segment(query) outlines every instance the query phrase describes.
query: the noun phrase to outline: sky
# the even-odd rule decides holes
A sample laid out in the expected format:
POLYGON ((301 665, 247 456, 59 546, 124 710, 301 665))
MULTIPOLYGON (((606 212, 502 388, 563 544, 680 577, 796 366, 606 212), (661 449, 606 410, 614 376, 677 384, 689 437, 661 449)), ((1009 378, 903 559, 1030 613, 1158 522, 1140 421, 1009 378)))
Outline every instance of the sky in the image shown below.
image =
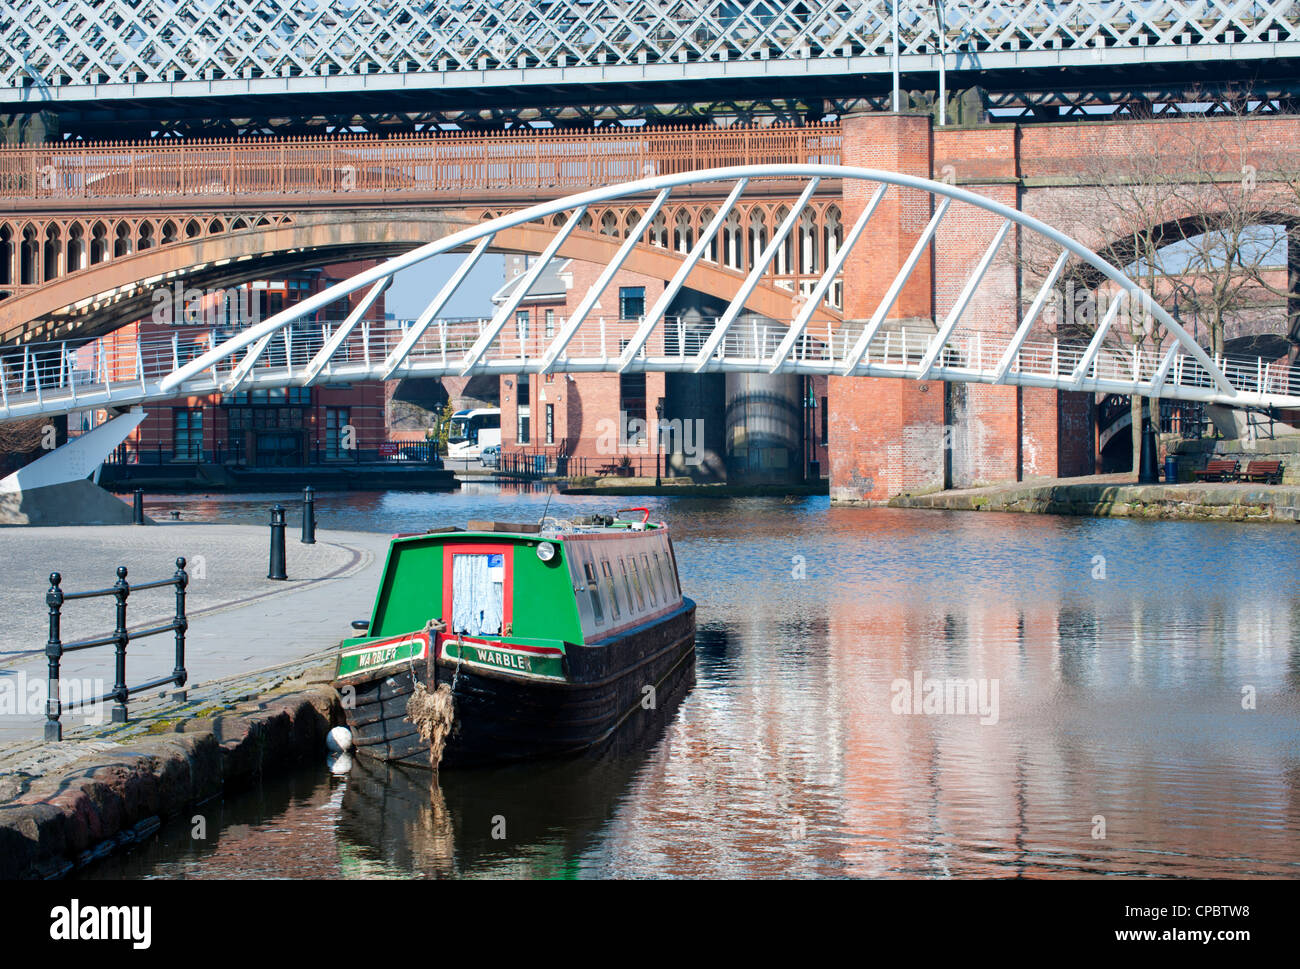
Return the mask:
MULTIPOLYGON (((393 285, 385 296, 385 309, 397 319, 416 319, 466 257, 466 253, 454 253, 435 257, 422 264, 395 274, 393 285)), ((494 309, 489 297, 504 284, 504 254, 485 253, 453 295, 439 316, 444 319, 491 317, 494 309)))

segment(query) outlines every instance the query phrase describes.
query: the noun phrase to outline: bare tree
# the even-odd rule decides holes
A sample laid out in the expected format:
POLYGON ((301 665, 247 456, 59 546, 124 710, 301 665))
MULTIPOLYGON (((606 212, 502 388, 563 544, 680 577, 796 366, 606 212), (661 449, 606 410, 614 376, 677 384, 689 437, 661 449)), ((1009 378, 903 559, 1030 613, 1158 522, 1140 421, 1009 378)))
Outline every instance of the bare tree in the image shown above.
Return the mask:
MULTIPOLYGON (((1286 234, 1282 223, 1300 213, 1300 178, 1294 179, 1295 195, 1288 199, 1278 189, 1276 172, 1285 159, 1258 137, 1263 120, 1251 116, 1249 102, 1228 99, 1217 112, 1118 127, 1107 137, 1108 153, 1080 153, 1077 191, 1063 190, 1041 217, 1084 242, 1135 280, 1152 298, 1178 318, 1191 315, 1193 330, 1203 323, 1209 352, 1222 355, 1231 324, 1273 305, 1286 288, 1275 279, 1276 251, 1286 234)), ((1103 281, 1090 267, 1077 262, 1067 266, 1059 286, 1068 304, 1056 317, 1057 335, 1064 339, 1089 340, 1102 316, 1103 281)), ((1125 326, 1113 326, 1105 338, 1108 345, 1160 352, 1164 333, 1141 314, 1129 314, 1125 326)), ((1040 240, 1027 240, 1024 260, 1029 274, 1042 280, 1059 253, 1040 240)), ((1141 397, 1132 395, 1133 467, 1138 468, 1141 429, 1150 405, 1141 397)), ((1268 324, 1280 333, 1287 330, 1285 315, 1268 324)))

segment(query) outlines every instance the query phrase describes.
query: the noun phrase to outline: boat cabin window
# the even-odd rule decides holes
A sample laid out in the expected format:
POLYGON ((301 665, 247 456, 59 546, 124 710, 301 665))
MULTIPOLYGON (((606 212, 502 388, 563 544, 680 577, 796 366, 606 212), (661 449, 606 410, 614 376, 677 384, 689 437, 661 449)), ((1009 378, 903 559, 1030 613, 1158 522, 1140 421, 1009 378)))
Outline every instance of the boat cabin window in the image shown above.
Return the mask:
POLYGON ((596 577, 592 564, 584 561, 583 566, 586 579, 586 586, 590 601, 595 623, 599 625, 605 623, 600 594, 596 577))
POLYGON ((664 561, 657 550, 653 555, 656 573, 659 575, 665 592, 666 600, 673 601, 673 585, 664 570, 664 561))
POLYGON ((504 609, 505 581, 504 556, 498 553, 483 554, 455 554, 452 558, 452 632, 474 636, 502 634, 504 609))
POLYGON ((648 556, 642 552, 642 562, 644 566, 644 573, 646 586, 650 597, 652 606, 658 607, 658 597, 659 599, 658 581, 651 569, 648 556))
POLYGON ((631 584, 629 579, 626 561, 620 557, 619 561, 624 589, 627 599, 629 613, 633 612, 636 608, 633 598, 633 594, 631 584))
POLYGON ((602 561, 601 566, 610 600, 612 606, 614 619, 619 619, 621 614, 620 603, 612 571, 608 561, 602 561))
POLYGON ((645 597, 639 568, 634 554, 629 556, 631 567, 631 576, 633 585, 636 595, 638 607, 641 611, 645 611, 646 607, 645 597))

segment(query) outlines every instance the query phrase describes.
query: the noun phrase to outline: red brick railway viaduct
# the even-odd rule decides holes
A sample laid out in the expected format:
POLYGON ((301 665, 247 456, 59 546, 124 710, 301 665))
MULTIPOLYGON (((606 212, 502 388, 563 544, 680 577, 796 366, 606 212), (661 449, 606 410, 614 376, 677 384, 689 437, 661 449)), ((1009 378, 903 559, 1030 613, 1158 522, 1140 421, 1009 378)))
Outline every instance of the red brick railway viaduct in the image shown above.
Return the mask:
MULTIPOLYGON (((1300 172, 1300 118, 1280 115, 1210 120, 1202 118, 937 128, 927 114, 866 113, 847 116, 840 123, 736 134, 719 129, 682 134, 647 132, 645 150, 660 167, 817 160, 946 180, 1040 218, 1094 248, 1115 240, 1089 237, 1086 224, 1067 224, 1070 213, 1096 205, 1099 161, 1125 154, 1135 141, 1184 144, 1189 133, 1222 149, 1197 160, 1226 179, 1241 178, 1242 147, 1300 172), (734 158, 735 144, 748 144, 744 158, 734 158), (683 138, 696 141, 689 150, 675 143, 683 138)), ((883 501, 896 494, 1039 476, 1065 476, 1093 472, 1097 445, 1092 395, 1042 389, 873 378, 831 377, 828 390, 831 492, 838 501, 883 501)), ((258 232, 284 235, 288 252, 339 249, 339 259, 389 254, 423 241, 421 232, 398 232, 405 223, 473 218, 474 204, 463 198, 402 200, 400 219, 383 216, 384 193, 360 200, 275 193, 274 187, 242 200, 267 216, 265 228, 212 236, 203 220, 201 238, 178 240, 175 253, 194 246, 203 265, 221 256, 275 260, 270 248, 253 238, 258 232), (375 220, 378 205, 383 231, 343 247, 339 221, 375 220)), ((841 317, 846 321, 863 320, 872 312, 933 214, 934 198, 924 192, 890 190, 845 266, 841 317)), ((1000 224, 996 215, 954 204, 940 227, 935 243, 909 280, 890 314, 896 320, 942 320, 1000 224)), ((1021 258, 1026 232, 1013 227, 961 327, 1007 334, 1016 328, 1018 307, 1037 290, 1032 270, 1021 258)), ((163 247, 67 276, 60 256, 58 277, 36 285, 9 287, 29 301, 66 305, 63 296, 41 290, 80 291, 75 277, 103 277, 116 287, 143 278, 129 264, 138 262, 155 274, 172 265, 163 247)), ((43 217, 85 219, 88 212, 160 204, 153 198, 111 200, 14 198, 13 226, 43 217)), ((818 228, 853 225, 876 186, 850 179, 814 197, 818 228)), ((183 225, 187 206, 200 211, 237 200, 189 196, 170 200, 174 218, 183 225)), ((532 200, 496 188, 475 203, 496 211, 532 200)), ((709 199, 687 200, 682 210, 692 232, 707 214, 709 199)), ((1300 245, 1288 245, 1292 293, 1300 289, 1300 245)), ((29 318, 13 316, 22 300, 14 298, 0 313, 5 331, 29 318)), ((742 265, 705 268, 722 283, 742 275, 742 265)), ((761 210, 769 230, 779 216, 781 199, 771 197, 761 210)), ((593 168, 601 161, 603 136, 592 136, 586 155, 593 168)), ((780 316, 776 289, 767 285, 761 310, 780 316)), ((8 282, 17 282, 18 254, 10 247, 8 282)), ((1297 195, 1289 188, 1260 196, 1288 197, 1294 218, 1297 195)), ((1265 205, 1260 220, 1278 222, 1278 208, 1265 205)), ((548 198, 580 189, 578 185, 544 191, 548 198)), ((740 264, 747 264, 751 244, 746 238, 740 264)), ((538 142, 565 140, 554 132, 538 142)))
MULTIPOLYGON (((833 377, 828 381, 831 496, 840 501, 883 501, 895 495, 1033 477, 1089 474, 1095 470, 1096 432, 1092 395, 1045 389, 876 378, 833 377)), ((1286 171, 1300 171, 1300 118, 1285 116, 1208 120, 1204 119, 936 128, 928 115, 874 113, 849 116, 842 121, 843 163, 949 181, 1035 216, 1097 249, 1116 240, 1090 237, 1085 224, 1061 224, 1071 210, 1099 203, 1094 176, 1083 175, 1136 143, 1165 145, 1171 152, 1188 137, 1224 137, 1198 161, 1224 178, 1241 179, 1242 147, 1258 150, 1260 175, 1280 161, 1286 171)), ((845 266, 844 319, 861 320, 872 312, 933 214, 933 196, 907 191, 887 194, 845 266)), ((940 253, 944 272, 936 278, 933 260, 923 259, 901 293, 890 318, 943 319, 1001 222, 995 215, 965 206, 952 206, 930 251, 940 253)), ((1002 257, 994 263, 961 326, 1009 334, 1017 327, 1017 304, 1032 297, 1038 286, 1018 259, 1002 257)), ((843 191, 843 221, 850 226, 866 206, 874 185, 846 181, 843 191)), ((1294 211, 1298 197, 1289 186, 1262 193, 1261 223, 1276 219, 1279 197, 1294 211)), ((1299 232, 1288 233, 1291 291, 1296 291, 1299 232)), ((1020 253, 1026 233, 1014 226, 1001 252, 1020 253)))

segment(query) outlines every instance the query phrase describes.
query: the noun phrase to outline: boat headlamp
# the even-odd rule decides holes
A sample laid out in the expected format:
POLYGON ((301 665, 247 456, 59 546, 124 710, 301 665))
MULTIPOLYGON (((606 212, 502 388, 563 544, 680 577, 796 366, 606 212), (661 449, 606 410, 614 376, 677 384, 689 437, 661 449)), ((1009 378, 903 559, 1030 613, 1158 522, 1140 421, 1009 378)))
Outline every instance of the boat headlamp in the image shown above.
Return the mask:
POLYGON ((536 551, 537 557, 544 562, 549 562, 555 555, 555 547, 550 541, 543 541, 538 544, 536 551))

